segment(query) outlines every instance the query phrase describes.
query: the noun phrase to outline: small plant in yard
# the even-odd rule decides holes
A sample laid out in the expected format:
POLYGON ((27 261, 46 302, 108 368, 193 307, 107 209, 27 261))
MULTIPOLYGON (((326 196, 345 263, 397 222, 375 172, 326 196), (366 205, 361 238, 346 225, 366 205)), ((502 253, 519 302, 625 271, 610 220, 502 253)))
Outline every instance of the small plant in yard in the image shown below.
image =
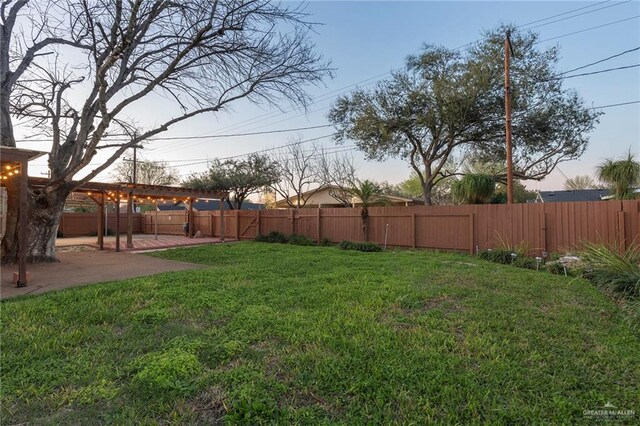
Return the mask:
POLYGON ((134 375, 132 381, 133 387, 140 391, 141 397, 146 395, 155 397, 159 394, 163 394, 167 397, 171 397, 188 394, 194 387, 194 379, 202 369, 202 365, 195 355, 181 348, 175 348, 159 353, 151 353, 137 360, 133 364, 134 375))
POLYGON ((383 249, 378 244, 365 242, 355 242, 344 240, 339 243, 339 248, 343 250, 352 250, 364 252, 379 252, 383 249))
POLYGON ((259 242, 274 243, 278 243, 285 244, 289 242, 289 237, 282 233, 278 231, 272 231, 268 234, 264 235, 260 234, 255 237, 255 241, 259 242))
POLYGON ((517 267, 527 269, 537 270, 539 269, 538 264, 535 258, 527 257, 517 257, 513 260, 512 264, 517 267))
POLYGON ((333 246, 334 244, 332 240, 328 238, 325 237, 318 242, 318 246, 327 247, 333 246))
POLYGON ((583 250, 579 256, 586 266, 584 270, 583 275, 598 285, 622 294, 633 297, 640 297, 640 246, 634 243, 621 254, 616 249, 604 244, 586 243, 583 250))
POLYGON ((305 236, 296 234, 293 234, 289 236, 289 244, 303 246, 313 246, 315 245, 314 241, 310 239, 305 236))
POLYGON ((512 261, 512 251, 508 250, 498 249, 493 249, 491 250, 487 250, 480 253, 479 255, 482 259, 497 263, 506 264, 510 264, 512 261))

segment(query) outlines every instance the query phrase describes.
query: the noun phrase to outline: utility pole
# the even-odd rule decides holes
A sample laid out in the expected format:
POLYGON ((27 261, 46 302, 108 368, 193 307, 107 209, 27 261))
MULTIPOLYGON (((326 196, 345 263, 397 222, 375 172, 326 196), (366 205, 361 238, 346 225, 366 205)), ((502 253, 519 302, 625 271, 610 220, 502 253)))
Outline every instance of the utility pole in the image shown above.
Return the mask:
POLYGON ((507 178, 507 204, 513 204, 513 173, 512 150, 512 137, 511 114, 511 103, 510 80, 509 72, 510 68, 510 54, 513 55, 513 50, 510 39, 510 31, 507 30, 504 46, 505 52, 504 64, 505 82, 505 99, 506 141, 506 156, 507 178))
POLYGON ((134 145, 133 148, 133 176, 132 178, 133 182, 131 183, 136 184, 137 182, 137 145, 134 145))

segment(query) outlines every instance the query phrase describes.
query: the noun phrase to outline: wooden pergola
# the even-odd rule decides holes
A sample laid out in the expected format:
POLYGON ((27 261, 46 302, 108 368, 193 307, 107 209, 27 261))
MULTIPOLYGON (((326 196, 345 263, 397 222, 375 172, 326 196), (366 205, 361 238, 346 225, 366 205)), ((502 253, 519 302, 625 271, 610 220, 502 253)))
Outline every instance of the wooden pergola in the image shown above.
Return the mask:
MULTIPOLYGON (((220 204, 222 225, 221 240, 224 241, 224 220, 223 201, 228 198, 228 192, 223 191, 203 190, 180 187, 153 185, 125 183, 115 183, 89 182, 81 184, 77 182, 70 182, 75 187, 74 192, 84 193, 92 199, 98 206, 98 245, 100 250, 104 250, 104 240, 105 206, 109 199, 116 204, 116 217, 115 250, 120 252, 120 205, 123 200, 127 200, 127 248, 133 248, 133 205, 134 201, 147 202, 154 202, 157 211, 157 202, 171 202, 184 201, 188 206, 188 221, 190 225, 188 231, 188 236, 192 237, 194 228, 193 202, 198 199, 221 200, 220 204)), ((49 179, 31 177, 28 184, 33 187, 44 186, 48 183, 49 179)))
POLYGON ((12 202, 18 201, 18 251, 17 255, 18 269, 17 287, 21 287, 26 286, 27 282, 26 269, 26 262, 28 242, 28 178, 28 162, 46 154, 45 152, 1 146, 0 149, 0 180, 2 184, 11 179, 19 179, 18 188, 18 200, 8 200, 12 202))

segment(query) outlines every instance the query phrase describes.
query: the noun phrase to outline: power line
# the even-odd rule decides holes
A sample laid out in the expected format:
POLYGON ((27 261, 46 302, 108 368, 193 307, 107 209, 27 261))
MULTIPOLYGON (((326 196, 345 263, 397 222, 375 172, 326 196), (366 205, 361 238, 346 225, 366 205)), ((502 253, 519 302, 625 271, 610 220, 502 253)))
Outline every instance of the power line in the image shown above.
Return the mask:
MULTIPOLYGON (((336 147, 332 150, 328 150, 323 152, 320 152, 314 155, 308 156, 307 159, 315 158, 322 155, 329 155, 333 154, 346 152, 353 151, 357 148, 356 145, 348 145, 346 146, 336 147)), ((175 168, 188 167, 196 165, 206 164, 216 160, 222 160, 222 158, 216 158, 216 159, 200 161, 191 163, 171 166, 175 168)), ((237 157, 244 156, 248 154, 238 155, 237 157)), ((237 158, 235 157, 228 157, 231 158, 237 158)))
POLYGON ((544 80, 540 80, 541 82, 554 80, 561 79, 566 79, 585 76, 594 75, 604 73, 621 70, 639 67, 640 64, 632 64, 634 65, 620 66, 622 67, 610 68, 606 69, 597 71, 578 74, 571 75, 565 76, 567 75, 563 75, 556 77, 551 78, 544 80))
MULTIPOLYGON (((224 138, 248 136, 267 134, 283 133, 290 132, 323 128, 332 126, 330 123, 325 125, 320 125, 297 128, 283 129, 247 133, 225 134, 198 136, 184 136, 162 137, 146 139, 149 141, 170 140, 199 139, 220 138, 224 138)), ((24 139, 22 140, 16 140, 16 142, 49 142, 51 139, 24 139)), ((110 142, 127 142, 132 139, 109 139, 110 142)))
POLYGON ((581 16, 599 11, 605 9, 622 5, 631 1, 632 0, 627 0, 625 1, 606 6, 596 9, 588 11, 567 17, 563 18, 553 21, 545 23, 528 28, 529 30, 539 28, 548 25, 566 20, 575 18, 581 16))
POLYGON ((614 107, 623 106, 627 105, 636 104, 640 103, 640 100, 635 100, 637 101, 632 101, 620 103, 597 106, 589 108, 590 109, 602 109, 614 107))
POLYGON ((535 44, 539 44, 544 42, 561 38, 581 33, 601 28, 608 26, 613 25, 631 20, 636 19, 640 17, 640 14, 635 16, 611 22, 597 26, 592 27, 577 31, 568 33, 553 37, 537 41, 535 44))
POLYGON ((636 47, 608 57, 576 68, 568 70, 562 73, 562 74, 566 74, 568 73, 577 71, 594 65, 607 61, 626 54, 636 51, 640 50, 640 47, 636 47))
POLYGON ((582 10, 594 7, 599 5, 602 4, 610 2, 612 0, 607 0, 594 4, 582 7, 561 13, 545 18, 540 19, 533 21, 520 25, 520 27, 523 27, 531 25, 537 23, 541 22, 558 17, 582 10))

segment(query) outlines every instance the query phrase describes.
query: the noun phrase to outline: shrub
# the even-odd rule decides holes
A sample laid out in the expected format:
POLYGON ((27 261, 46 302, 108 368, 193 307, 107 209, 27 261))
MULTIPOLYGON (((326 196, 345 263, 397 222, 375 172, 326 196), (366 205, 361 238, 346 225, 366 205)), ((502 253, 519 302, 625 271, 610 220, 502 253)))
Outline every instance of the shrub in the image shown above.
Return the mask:
POLYGON ((318 243, 319 246, 330 247, 328 246, 333 246, 333 243, 331 239, 324 237, 326 238, 321 239, 318 243))
POLYGON ((301 235, 293 234, 289 236, 289 244, 295 245, 306 246, 313 246, 315 245, 314 241, 313 241, 305 236, 301 235))
POLYGON ((280 243, 285 244, 289 242, 289 238, 281 232, 277 231, 272 231, 266 235, 259 235, 255 237, 255 241, 261 242, 272 243, 280 243))
POLYGON ((268 243, 268 236, 263 234, 258 234, 254 239, 254 241, 259 242, 268 243))
POLYGON ((545 269, 549 272, 553 274, 561 275, 565 275, 565 270, 568 276, 568 271, 562 263, 563 262, 557 261, 553 261, 551 262, 547 262, 545 265, 545 269))
MULTIPOLYGON (((513 265, 520 268, 536 270, 538 269, 538 265, 536 260, 535 258, 525 257, 518 257, 513 261, 513 265)), ((542 263, 539 267, 543 267, 542 263)))
POLYGON ((598 285, 632 297, 640 297, 640 245, 633 244, 621 255, 616 249, 603 244, 586 243, 584 249, 579 256, 586 266, 582 275, 598 285))
POLYGON ((343 250, 354 250, 364 252, 379 252, 383 249, 378 245, 374 243, 362 242, 355 242, 343 240, 339 245, 339 248, 343 250))
POLYGON ((495 249, 493 250, 488 250, 480 253, 481 258, 492 262, 504 264, 511 264, 513 259, 512 256, 512 251, 504 249, 495 249))

